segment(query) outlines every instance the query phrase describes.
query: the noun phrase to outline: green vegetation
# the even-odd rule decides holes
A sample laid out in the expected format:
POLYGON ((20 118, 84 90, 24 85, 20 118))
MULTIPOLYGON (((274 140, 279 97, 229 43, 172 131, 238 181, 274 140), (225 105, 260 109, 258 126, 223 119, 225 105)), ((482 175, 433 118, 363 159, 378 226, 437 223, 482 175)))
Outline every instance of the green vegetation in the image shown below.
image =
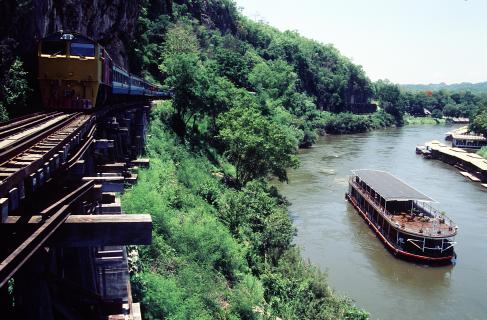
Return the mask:
POLYGON ((326 133, 336 134, 357 133, 365 132, 369 130, 384 128, 394 125, 395 121, 392 115, 383 111, 379 111, 369 115, 357 115, 350 113, 342 113, 336 114, 328 113, 328 117, 325 126, 326 133))
POLYGON ((409 91, 432 91, 447 90, 453 92, 458 92, 462 91, 464 92, 469 91, 473 93, 480 93, 487 92, 487 82, 474 83, 464 82, 463 83, 447 84, 443 83, 435 84, 424 85, 420 84, 409 84, 401 85, 401 89, 402 88, 409 91))
POLYGON ((473 121, 470 126, 470 129, 475 132, 487 136, 487 111, 482 111, 477 114, 473 120, 473 121))
POLYGON ((24 69, 22 61, 17 57, 14 62, 10 67, 7 73, 7 77, 5 83, 5 85, 0 88, 0 122, 8 120, 10 115, 17 115, 21 114, 26 110, 27 100, 32 90, 29 86, 27 79, 28 74, 24 69))
MULTIPOLYGON (((295 231, 287 211, 287 203, 267 181, 272 175, 283 181, 287 180, 286 168, 297 166, 297 146, 311 146, 321 132, 340 134, 357 132, 403 124, 403 113, 420 114, 436 100, 435 116, 440 117, 448 99, 437 104, 441 95, 435 95, 404 93, 397 86, 386 81, 371 83, 360 66, 355 65, 331 46, 307 39, 294 32, 281 32, 269 26, 243 17, 231 0, 166 2, 142 1, 142 9, 130 58, 133 71, 159 82, 174 93, 173 100, 154 111, 147 153, 151 160, 151 168, 140 172, 139 183, 123 196, 124 211, 133 213, 150 212, 154 220, 153 245, 131 250, 131 272, 134 296, 142 302, 144 315, 149 319, 262 319, 280 317, 286 319, 366 319, 368 315, 331 291, 324 276, 312 266, 302 261, 299 252, 292 244, 295 231), (367 104, 375 97, 381 109, 372 114, 351 114, 367 104)), ((461 103, 477 99, 474 95, 462 94, 461 103)), ((458 104, 453 95, 447 97, 458 104)))
POLYGON ((483 135, 487 137, 487 95, 484 95, 480 101, 479 106, 471 121, 470 126, 470 130, 483 135))
POLYGON ((441 119, 430 117, 416 117, 408 115, 404 118, 405 124, 410 125, 432 125, 443 124, 445 123, 445 119, 441 119))
POLYGON ((305 38, 294 32, 281 32, 272 27, 246 18, 239 13, 234 2, 219 0, 206 6, 203 1, 179 2, 168 8, 151 1, 144 2, 131 55, 132 70, 159 81, 175 92, 174 106, 176 111, 171 120, 171 126, 182 139, 193 138, 201 122, 208 116, 207 136, 214 136, 219 130, 216 120, 219 114, 229 110, 237 104, 252 105, 266 116, 271 115, 296 132, 300 147, 309 147, 315 142, 319 133, 324 133, 328 129, 332 132, 357 132, 401 123, 399 116, 393 115, 395 122, 384 121, 384 115, 354 117, 358 124, 350 124, 351 131, 346 131, 347 126, 334 127, 336 121, 330 122, 333 118, 330 113, 337 114, 354 110, 370 102, 374 95, 374 87, 360 66, 354 64, 331 45, 327 45, 305 38))
POLYGON ((123 195, 122 204, 126 213, 151 212, 153 219, 153 245, 130 249, 130 259, 131 277, 135 299, 142 301, 144 318, 151 319, 272 319, 277 316, 287 319, 367 319, 368 315, 355 307, 349 301, 334 294, 327 285, 325 277, 312 266, 302 261, 299 251, 291 244, 295 231, 286 208, 287 204, 263 178, 249 180, 244 186, 231 183, 237 169, 210 146, 194 150, 195 146, 181 144, 179 137, 173 133, 169 126, 174 109, 169 102, 153 110, 147 153, 151 160, 151 168, 139 171, 139 183, 123 195))
POLYGON ((487 147, 483 147, 476 153, 478 154, 486 159, 487 159, 487 147))
POLYGON ((415 116, 425 116, 425 110, 430 111, 433 118, 440 119, 444 116, 447 117, 473 117, 478 111, 483 102, 487 99, 487 93, 475 94, 469 91, 447 91, 442 89, 437 91, 404 91, 399 86, 388 81, 380 80, 374 83, 375 91, 375 95, 379 102, 379 105, 387 112, 394 116, 397 124, 401 124, 401 118, 403 114, 415 116))

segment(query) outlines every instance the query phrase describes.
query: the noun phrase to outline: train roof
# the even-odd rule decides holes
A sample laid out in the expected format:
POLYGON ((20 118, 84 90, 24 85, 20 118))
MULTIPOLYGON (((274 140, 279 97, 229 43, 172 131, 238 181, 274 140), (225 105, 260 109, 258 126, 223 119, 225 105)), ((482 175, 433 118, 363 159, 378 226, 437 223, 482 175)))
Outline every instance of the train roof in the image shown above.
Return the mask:
POLYGON ((97 42, 90 38, 79 33, 73 32, 69 32, 59 31, 48 35, 42 39, 40 40, 45 41, 56 41, 61 40, 68 41, 72 41, 84 43, 96 43, 97 42))
POLYGON ((434 202, 436 201, 415 189, 390 173, 384 171, 365 169, 351 171, 369 186, 383 198, 387 201, 401 201, 414 200, 424 202, 434 202))

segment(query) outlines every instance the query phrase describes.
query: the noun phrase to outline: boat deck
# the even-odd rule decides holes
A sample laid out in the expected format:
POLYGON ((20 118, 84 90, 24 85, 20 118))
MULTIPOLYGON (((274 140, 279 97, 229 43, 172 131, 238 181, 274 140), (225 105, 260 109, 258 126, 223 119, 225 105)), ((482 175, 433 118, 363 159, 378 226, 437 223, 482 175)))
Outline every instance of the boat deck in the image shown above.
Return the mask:
POLYGON ((422 234, 426 236, 455 236, 455 229, 451 226, 446 223, 440 223, 440 218, 430 218, 420 217, 415 215, 411 215, 407 213, 403 213, 398 215, 389 215, 390 220, 394 223, 401 229, 408 232, 418 234, 422 234))
POLYGON ((401 180, 386 172, 374 170, 354 170, 355 175, 368 184, 368 186, 376 192, 375 197, 371 195, 370 191, 363 187, 352 178, 349 182, 366 200, 371 205, 372 205, 381 216, 388 221, 391 226, 401 231, 420 236, 434 238, 443 238, 456 236, 457 230, 456 226, 450 218, 439 213, 436 209, 432 208, 428 209, 417 203, 414 211, 406 212, 401 211, 393 213, 389 211, 387 206, 384 205, 384 200, 393 201, 433 202, 434 200, 425 195, 406 184, 401 180))

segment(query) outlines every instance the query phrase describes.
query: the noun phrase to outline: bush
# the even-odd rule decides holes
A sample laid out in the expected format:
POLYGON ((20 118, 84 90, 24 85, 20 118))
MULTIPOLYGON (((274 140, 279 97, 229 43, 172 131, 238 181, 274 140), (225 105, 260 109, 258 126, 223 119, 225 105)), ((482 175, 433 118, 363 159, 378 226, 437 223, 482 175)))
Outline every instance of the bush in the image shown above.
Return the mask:
POLYGON ((441 110, 439 109, 435 109, 431 112, 433 113, 431 114, 433 118, 438 119, 442 118, 443 116, 443 114, 441 110))
POLYGON ((478 154, 486 159, 487 159, 487 147, 483 147, 476 153, 478 154))
POLYGON ((1 101, 0 102, 0 122, 4 122, 10 119, 9 118, 9 117, 6 109, 1 101))
POLYGON ((5 107, 9 114, 20 114, 24 113, 27 106, 27 100, 32 91, 27 80, 29 74, 24 69, 22 61, 17 57, 16 59, 10 68, 7 75, 7 80, 3 89, 4 100, 3 103, 3 107, 0 107, 0 118, 6 119, 6 114, 4 110, 5 107))

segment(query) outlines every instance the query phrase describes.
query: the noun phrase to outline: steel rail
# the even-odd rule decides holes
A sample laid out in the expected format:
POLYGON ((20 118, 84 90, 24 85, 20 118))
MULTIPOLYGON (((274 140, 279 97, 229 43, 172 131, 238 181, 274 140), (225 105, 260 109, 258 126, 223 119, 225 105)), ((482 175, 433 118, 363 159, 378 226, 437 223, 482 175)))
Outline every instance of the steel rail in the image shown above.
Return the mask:
POLYGON ((67 168, 69 169, 73 167, 80 158, 82 158, 85 153, 94 141, 94 133, 96 129, 96 123, 91 129, 87 135, 86 140, 83 144, 78 150, 66 163, 67 168))
MULTIPOLYGON (((58 145, 53 147, 53 148, 45 153, 42 157, 34 161, 28 165, 20 169, 7 178, 0 182, 0 194, 3 194, 8 191, 11 186, 20 181, 43 166, 45 162, 57 152, 61 149, 61 147, 71 140, 75 136, 79 133, 82 128, 84 124, 88 123, 94 118, 88 118, 83 125, 79 125, 69 134, 56 144, 58 145)), ((48 134, 46 138, 50 137, 48 134)))
POLYGON ((41 214, 45 219, 37 229, 0 263, 0 287, 4 286, 8 281, 25 263, 29 259, 39 250, 67 218, 70 214, 69 208, 74 203, 86 195, 94 187, 94 181, 88 181, 48 207, 41 211, 41 214))
POLYGON ((51 134, 59 130, 73 121, 80 115, 80 113, 76 113, 62 120, 58 123, 52 126, 48 129, 32 136, 28 136, 18 141, 13 145, 9 146, 6 150, 0 151, 0 163, 2 164, 8 161, 12 158, 20 154, 25 151, 51 134))
POLYGON ((0 130, 2 130, 6 128, 9 128, 22 123, 30 121, 32 118, 46 114, 46 112, 39 112, 15 118, 14 118, 4 122, 0 123, 0 130))
POLYGON ((15 125, 9 128, 0 128, 0 139, 5 139, 24 130, 30 129, 51 119, 63 113, 59 112, 51 112, 53 113, 48 113, 37 116, 30 119, 24 123, 15 124, 15 125))

